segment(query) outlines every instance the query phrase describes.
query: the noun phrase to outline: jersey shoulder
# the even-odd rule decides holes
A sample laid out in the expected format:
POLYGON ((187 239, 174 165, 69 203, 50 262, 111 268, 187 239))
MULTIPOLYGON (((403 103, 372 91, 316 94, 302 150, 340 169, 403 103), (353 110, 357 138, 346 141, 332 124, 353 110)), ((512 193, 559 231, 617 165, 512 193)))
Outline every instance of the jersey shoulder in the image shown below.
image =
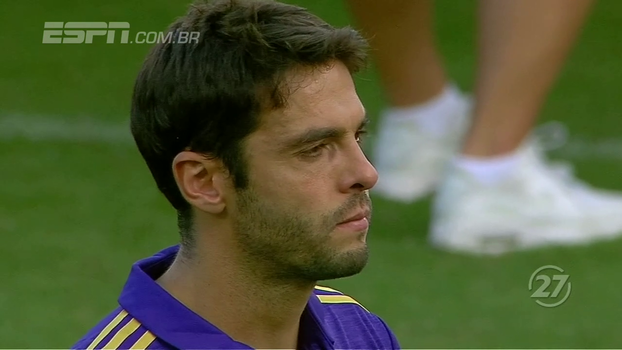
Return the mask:
POLYGON ((314 287, 314 293, 321 303, 329 306, 334 305, 342 305, 355 306, 355 309, 359 308, 367 312, 369 312, 363 305, 356 300, 350 296, 345 294, 338 290, 329 287, 319 286, 314 287))
POLYGON ((316 286, 314 290, 314 294, 325 307, 324 322, 329 328, 335 341, 335 348, 382 349, 399 349, 399 344, 394 334, 383 320, 378 316, 370 311, 354 298, 330 287, 316 286))
POLYGON ((119 307, 103 319, 75 344, 70 349, 86 349, 90 350, 103 349, 167 349, 169 348, 139 322, 120 307, 119 307))

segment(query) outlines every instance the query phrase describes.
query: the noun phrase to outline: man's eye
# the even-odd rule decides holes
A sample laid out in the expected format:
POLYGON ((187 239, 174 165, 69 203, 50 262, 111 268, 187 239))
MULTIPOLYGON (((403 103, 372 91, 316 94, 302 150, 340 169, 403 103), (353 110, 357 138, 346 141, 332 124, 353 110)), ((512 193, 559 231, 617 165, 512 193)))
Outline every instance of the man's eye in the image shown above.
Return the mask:
POLYGON ((356 135, 356 141, 359 143, 361 143, 366 136, 367 136, 368 132, 367 130, 359 130, 356 135))
POLYGON ((306 150, 301 153, 302 156, 308 158, 313 158, 321 156, 323 152, 327 147, 328 145, 326 144, 322 144, 306 150))

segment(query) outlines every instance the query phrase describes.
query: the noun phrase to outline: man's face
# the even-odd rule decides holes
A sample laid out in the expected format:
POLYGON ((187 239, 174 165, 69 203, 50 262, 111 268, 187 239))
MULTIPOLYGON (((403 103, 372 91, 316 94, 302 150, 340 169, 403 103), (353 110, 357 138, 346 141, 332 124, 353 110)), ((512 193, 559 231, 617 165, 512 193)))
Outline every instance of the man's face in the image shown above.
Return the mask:
POLYGON ((248 164, 250 184, 246 189, 237 192, 234 213, 234 224, 239 246, 253 263, 261 263, 273 277, 311 281, 324 280, 349 276, 360 272, 367 262, 368 252, 366 242, 371 206, 368 191, 377 182, 377 173, 360 149, 359 138, 365 122, 365 111, 358 97, 349 70, 341 63, 336 63, 329 68, 295 73, 291 76, 296 88, 289 97, 286 108, 264 115, 259 129, 247 138, 245 153, 248 164))

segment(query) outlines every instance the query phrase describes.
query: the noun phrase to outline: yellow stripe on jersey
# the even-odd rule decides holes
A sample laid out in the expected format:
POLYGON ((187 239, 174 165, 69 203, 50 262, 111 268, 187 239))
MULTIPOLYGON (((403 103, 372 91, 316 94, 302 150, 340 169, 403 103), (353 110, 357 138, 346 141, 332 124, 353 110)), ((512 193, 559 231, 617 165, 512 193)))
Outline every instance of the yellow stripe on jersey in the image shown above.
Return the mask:
POLYGON ((134 345, 132 345, 130 349, 135 350, 143 350, 147 348, 156 338, 150 331, 146 331, 146 333, 142 335, 134 345))
POLYGON ((365 310, 368 311, 367 309, 354 299, 348 296, 344 295, 317 295, 318 299, 323 303, 330 304, 340 304, 351 303, 355 304, 359 306, 365 310))
POLYGON ((135 319, 133 319, 120 329, 115 335, 102 349, 116 349, 139 328, 141 324, 135 319))
POLYGON ((327 287, 319 286, 315 286, 315 289, 322 291, 331 292, 335 292, 340 294, 344 294, 343 293, 335 289, 334 289, 327 287))
POLYGON ((116 326, 122 322, 122 321, 128 314, 125 310, 121 310, 121 312, 105 327, 93 341, 87 348, 87 350, 93 350, 106 336, 110 334, 110 333, 116 326))

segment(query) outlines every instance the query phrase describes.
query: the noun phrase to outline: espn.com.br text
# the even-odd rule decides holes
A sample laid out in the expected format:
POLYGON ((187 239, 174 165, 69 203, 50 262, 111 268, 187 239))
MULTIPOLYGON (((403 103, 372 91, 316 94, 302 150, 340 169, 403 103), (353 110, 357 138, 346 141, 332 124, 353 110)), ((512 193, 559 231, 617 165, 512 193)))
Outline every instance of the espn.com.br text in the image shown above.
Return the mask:
POLYGON ((159 43, 188 44, 197 43, 201 32, 181 31, 174 32, 140 31, 130 38, 130 22, 45 22, 44 27, 42 44, 91 44, 94 40, 97 42, 104 42, 108 44, 118 43, 123 44, 152 44, 159 43), (102 37, 104 38, 93 39, 96 37, 102 37))

